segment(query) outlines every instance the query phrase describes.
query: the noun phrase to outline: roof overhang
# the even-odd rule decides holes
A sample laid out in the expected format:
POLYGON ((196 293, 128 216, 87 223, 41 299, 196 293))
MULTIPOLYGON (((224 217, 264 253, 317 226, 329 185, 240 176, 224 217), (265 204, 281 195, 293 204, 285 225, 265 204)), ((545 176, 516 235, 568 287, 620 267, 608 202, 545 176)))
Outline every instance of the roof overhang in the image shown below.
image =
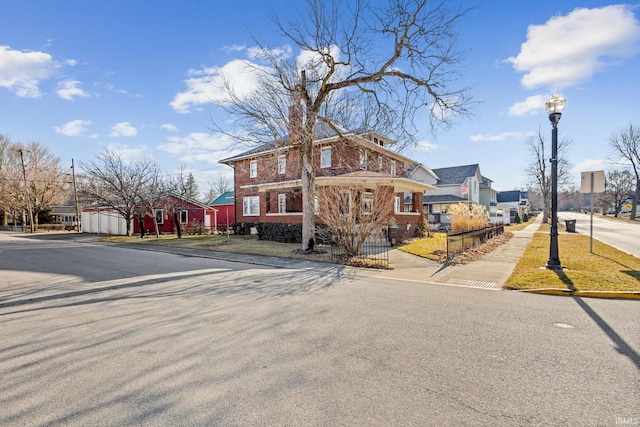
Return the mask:
MULTIPOLYGON (((315 182, 316 186, 338 186, 359 185, 376 187, 383 186, 393 186, 394 193, 405 192, 423 192, 426 190, 431 190, 436 189, 436 187, 416 181, 401 177, 362 176, 343 176, 334 176, 316 177, 315 182)), ((260 192, 264 192, 283 189, 301 188, 302 184, 301 178, 294 180, 243 186, 240 188, 256 188, 260 192)))

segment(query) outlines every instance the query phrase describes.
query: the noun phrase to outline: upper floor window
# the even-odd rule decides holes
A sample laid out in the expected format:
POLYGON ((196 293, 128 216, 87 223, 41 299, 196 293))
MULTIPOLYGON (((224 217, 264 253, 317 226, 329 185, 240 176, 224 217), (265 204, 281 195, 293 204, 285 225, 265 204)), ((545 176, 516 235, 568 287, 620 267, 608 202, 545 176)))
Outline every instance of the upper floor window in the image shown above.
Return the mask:
POLYGON ((383 160, 382 156, 378 156, 378 169, 381 170, 383 169, 383 160))
POLYGON ((256 178, 257 176, 257 162, 258 161, 254 160, 250 162, 250 178, 256 178))
POLYGON ((331 147, 326 147, 321 149, 320 167, 323 168, 327 168, 331 167, 331 147))
POLYGON ((278 156, 278 173, 280 174, 284 174, 286 170, 286 157, 285 155, 282 155, 278 156))
POLYGON ((367 168, 367 152, 363 150, 361 150, 359 154, 359 166, 360 170, 366 170, 367 168))
POLYGON ((391 161, 390 166, 390 173, 392 176, 396 176, 397 172, 396 161, 391 161))

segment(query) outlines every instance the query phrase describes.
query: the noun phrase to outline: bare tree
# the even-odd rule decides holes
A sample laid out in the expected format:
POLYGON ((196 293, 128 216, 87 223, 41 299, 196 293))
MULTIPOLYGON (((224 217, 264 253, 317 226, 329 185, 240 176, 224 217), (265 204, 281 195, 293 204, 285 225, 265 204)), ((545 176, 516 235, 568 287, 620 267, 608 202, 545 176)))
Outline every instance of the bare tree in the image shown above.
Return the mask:
POLYGON ((360 254, 362 245, 369 236, 387 225, 393 216, 394 208, 393 187, 380 187, 373 189, 367 189, 359 185, 350 185, 348 186, 323 186, 318 188, 318 216, 327 227, 332 239, 342 248, 347 256, 355 256, 360 254))
MULTIPOLYGON (((313 157, 316 126, 320 123, 342 136, 345 129, 365 128, 378 131, 400 142, 397 148, 413 143, 418 132, 417 125, 426 122, 448 124, 457 116, 468 114, 468 89, 457 85, 458 74, 455 66, 461 59, 461 54, 456 50, 454 24, 467 12, 446 1, 410 0, 395 0, 381 5, 375 2, 336 0, 305 0, 294 19, 284 20, 274 15, 275 27, 301 52, 296 58, 282 54, 282 50, 259 44, 259 56, 265 63, 254 64, 252 71, 258 75, 258 89, 248 96, 240 95, 230 79, 226 85, 228 100, 220 105, 233 119, 237 138, 257 142, 301 145, 302 180, 302 249, 307 250, 315 229, 314 206, 315 176, 313 157)), ((214 130, 224 130, 214 123, 214 130)))
POLYGON ((636 215, 636 207, 640 199, 640 128, 629 123, 629 126, 613 133, 609 139, 609 145, 619 155, 630 164, 635 176, 635 189, 633 193, 633 208, 631 211, 631 219, 635 221, 636 215))
POLYGON ((221 174, 213 181, 208 181, 209 188, 205 196, 206 201, 209 203, 225 192, 233 190, 233 183, 231 179, 226 175, 221 174))
POLYGON ((60 159, 50 154, 46 148, 37 142, 32 142, 27 144, 15 143, 0 134, 0 204, 4 210, 3 219, 3 225, 8 225, 8 218, 11 214, 15 220, 17 212, 20 212, 23 219, 23 224, 26 224, 26 217, 24 213, 31 207, 32 217, 29 222, 37 227, 39 213, 54 204, 60 203, 65 199, 69 186, 69 176, 63 172, 60 159))
MULTIPOLYGON (((551 158, 550 153, 546 151, 545 146, 546 140, 539 129, 537 135, 530 137, 526 142, 526 146, 530 162, 526 172, 530 180, 529 184, 529 188, 542 196, 543 206, 543 222, 547 223, 550 212, 551 184, 551 171, 547 167, 547 162, 551 158)), ((571 180, 570 171, 571 164, 565 156, 566 151, 571 144, 570 140, 564 139, 558 142, 558 162, 557 167, 558 187, 563 188, 570 184, 571 180)))
POLYGON ((617 217, 627 199, 633 195, 635 188, 635 179, 629 170, 623 169, 618 170, 612 170, 607 172, 607 178, 605 182, 605 191, 603 195, 608 205, 613 207, 615 216, 617 217))
POLYGON ((80 163, 85 175, 85 177, 80 188, 81 193, 88 199, 103 206, 106 206, 114 210, 126 220, 126 236, 131 236, 131 223, 137 208, 147 187, 150 183, 157 169, 157 164, 152 158, 130 161, 123 159, 121 155, 115 151, 105 150, 97 154, 97 159, 80 163))

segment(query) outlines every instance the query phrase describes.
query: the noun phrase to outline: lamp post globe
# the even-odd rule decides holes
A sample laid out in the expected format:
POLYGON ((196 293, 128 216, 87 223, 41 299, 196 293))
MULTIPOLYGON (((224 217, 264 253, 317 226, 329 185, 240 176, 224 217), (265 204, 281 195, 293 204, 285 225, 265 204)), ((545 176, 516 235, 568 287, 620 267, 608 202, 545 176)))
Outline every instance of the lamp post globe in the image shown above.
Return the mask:
POLYGON ((550 269, 559 270, 563 268, 560 261, 558 246, 557 209, 557 187, 558 141, 558 124, 566 105, 566 99, 559 95, 553 95, 545 104, 545 108, 549 116, 549 119, 552 125, 552 152, 550 161, 551 163, 551 216, 549 257, 546 268, 550 269))

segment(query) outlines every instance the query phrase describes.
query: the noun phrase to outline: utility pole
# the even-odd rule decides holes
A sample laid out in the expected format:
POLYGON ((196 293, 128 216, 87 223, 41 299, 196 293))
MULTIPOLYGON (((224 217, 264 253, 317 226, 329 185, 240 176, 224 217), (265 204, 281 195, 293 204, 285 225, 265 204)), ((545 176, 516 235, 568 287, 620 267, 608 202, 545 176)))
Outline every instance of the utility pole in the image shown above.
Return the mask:
POLYGON ((30 232, 33 234, 35 231, 33 222, 33 218, 30 198, 26 176, 26 170, 24 161, 23 152, 22 148, 18 149, 20 155, 23 173, 23 177, 25 185, 25 193, 27 204, 29 219, 30 228, 30 232))
POLYGON ((81 229, 80 216, 78 198, 75 173, 74 161, 72 157, 72 166, 71 164, 72 172, 72 176, 74 192, 75 200, 76 218, 77 228, 77 232, 81 234, 81 229))

